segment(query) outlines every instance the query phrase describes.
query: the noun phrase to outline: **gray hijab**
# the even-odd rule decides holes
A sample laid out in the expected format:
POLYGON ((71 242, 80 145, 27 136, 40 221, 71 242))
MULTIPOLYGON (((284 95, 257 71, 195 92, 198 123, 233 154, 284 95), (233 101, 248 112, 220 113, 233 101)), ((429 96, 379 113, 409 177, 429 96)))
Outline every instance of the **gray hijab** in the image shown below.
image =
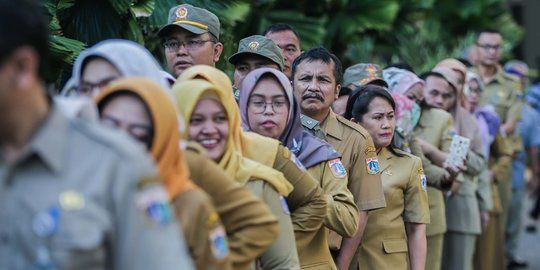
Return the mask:
POLYGON ((109 39, 101 42, 82 52, 74 63, 70 87, 65 86, 62 91, 62 95, 67 95, 69 91, 80 84, 83 66, 89 57, 100 57, 105 59, 118 69, 123 76, 137 76, 144 77, 153 81, 166 89, 170 89, 169 85, 162 73, 163 71, 160 65, 147 49, 139 44, 132 41, 119 39, 109 39))

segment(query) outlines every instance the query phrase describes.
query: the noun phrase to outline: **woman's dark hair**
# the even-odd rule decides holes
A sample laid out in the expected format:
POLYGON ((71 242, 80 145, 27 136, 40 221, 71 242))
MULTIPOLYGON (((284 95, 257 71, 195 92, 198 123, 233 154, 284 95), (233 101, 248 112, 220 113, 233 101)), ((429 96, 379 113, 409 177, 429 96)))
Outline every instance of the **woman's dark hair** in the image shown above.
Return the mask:
MULTIPOLYGON (((356 90, 354 92, 349 98, 344 116, 346 119, 350 120, 353 118, 360 122, 363 116, 368 113, 369 106, 374 99, 378 97, 382 98, 389 102, 394 111, 396 109, 396 105, 394 100, 389 92, 383 87, 376 85, 368 85, 363 86, 356 90)), ((399 148, 394 145, 394 139, 389 148, 391 152, 395 155, 399 157, 404 156, 395 151, 395 149, 399 148)))
POLYGON ((97 104, 98 111, 101 118, 104 109, 111 101, 120 96, 129 96, 134 98, 140 101, 143 105, 148 115, 151 122, 152 126, 148 140, 144 142, 146 147, 149 152, 153 144, 154 136, 154 127, 155 123, 154 123, 151 111, 149 107, 145 101, 136 93, 132 91, 128 90, 120 90, 108 95, 102 100, 97 104))

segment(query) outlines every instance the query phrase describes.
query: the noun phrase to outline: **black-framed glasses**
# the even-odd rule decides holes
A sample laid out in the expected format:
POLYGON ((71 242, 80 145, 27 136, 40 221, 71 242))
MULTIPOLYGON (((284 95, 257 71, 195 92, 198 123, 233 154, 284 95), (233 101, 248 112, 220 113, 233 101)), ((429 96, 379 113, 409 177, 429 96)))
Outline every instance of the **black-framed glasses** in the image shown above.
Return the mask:
POLYGON ((201 47, 207 42, 213 42, 215 41, 210 39, 208 40, 196 39, 184 41, 180 41, 173 39, 171 39, 164 42, 163 45, 167 51, 172 52, 174 52, 178 51, 181 46, 183 46, 188 50, 192 50, 197 49, 201 47))
POLYGON ((495 45, 487 44, 481 44, 477 43, 477 46, 481 48, 486 51, 493 50, 498 51, 503 47, 499 44, 495 45))
POLYGON ((261 114, 265 112, 268 104, 269 105, 270 104, 272 109, 274 113, 281 113, 285 112, 288 106, 288 102, 284 99, 275 99, 270 102, 266 102, 264 99, 260 99, 258 98, 256 99, 251 99, 249 102, 249 107, 252 112, 256 114, 261 114))
POLYGON ((110 77, 102 80, 96 83, 84 82, 82 82, 79 86, 75 88, 76 93, 80 95, 88 95, 86 96, 92 95, 93 91, 97 89, 98 91, 102 89, 115 79, 117 78, 115 77, 110 77))

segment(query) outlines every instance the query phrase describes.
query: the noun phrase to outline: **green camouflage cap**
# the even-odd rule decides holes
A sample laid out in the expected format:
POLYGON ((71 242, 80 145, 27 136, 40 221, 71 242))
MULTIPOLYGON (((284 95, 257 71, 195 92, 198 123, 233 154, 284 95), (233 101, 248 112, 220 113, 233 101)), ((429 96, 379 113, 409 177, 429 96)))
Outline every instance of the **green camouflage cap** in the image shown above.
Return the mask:
POLYGON ((357 87, 360 87, 370 83, 376 84, 381 86, 388 87, 388 85, 382 77, 382 69, 378 65, 369 63, 361 63, 352 66, 346 69, 344 75, 344 86, 346 87, 352 84, 357 87))
POLYGON ((235 65, 242 56, 251 55, 257 55, 261 56, 270 60, 278 65, 281 71, 283 71, 285 63, 284 59, 282 55, 281 50, 273 41, 263 36, 259 35, 252 35, 254 36, 247 37, 243 39, 239 42, 238 52, 231 56, 228 60, 231 64, 235 65))
POLYGON ((200 35, 209 32, 219 39, 220 27, 220 22, 216 15, 205 9, 192 6, 188 4, 183 4, 178 6, 174 7, 169 10, 168 20, 168 24, 161 28, 157 34, 161 37, 167 35, 171 29, 175 29, 176 27, 180 27, 192 33, 200 35))

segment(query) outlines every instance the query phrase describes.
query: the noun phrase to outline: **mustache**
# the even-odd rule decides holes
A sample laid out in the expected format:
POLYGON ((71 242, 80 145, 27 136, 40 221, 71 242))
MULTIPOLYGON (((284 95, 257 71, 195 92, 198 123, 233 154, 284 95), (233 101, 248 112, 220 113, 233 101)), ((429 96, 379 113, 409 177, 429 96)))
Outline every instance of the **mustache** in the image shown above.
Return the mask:
POLYGON ((312 93, 307 93, 302 96, 302 100, 305 100, 310 98, 314 98, 320 100, 322 102, 324 102, 324 98, 320 94, 311 92, 312 93))

